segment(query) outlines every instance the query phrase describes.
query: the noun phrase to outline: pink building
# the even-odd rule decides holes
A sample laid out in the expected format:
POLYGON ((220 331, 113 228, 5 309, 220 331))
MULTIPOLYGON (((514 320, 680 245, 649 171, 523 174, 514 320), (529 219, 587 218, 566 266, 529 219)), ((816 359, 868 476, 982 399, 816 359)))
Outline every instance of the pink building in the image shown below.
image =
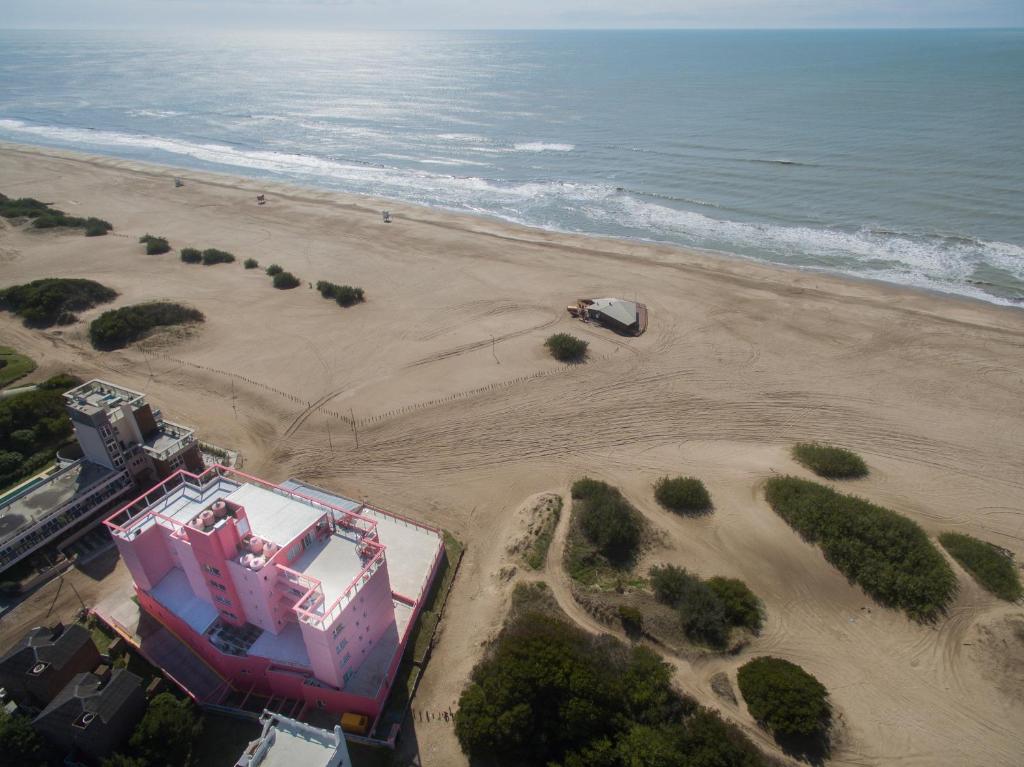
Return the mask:
POLYGON ((132 575, 139 604, 211 666, 235 690, 292 699, 335 712, 359 712, 375 718, 385 702, 410 632, 444 556, 443 537, 437 529, 292 481, 279 486, 218 466, 197 475, 181 470, 105 521, 132 575))

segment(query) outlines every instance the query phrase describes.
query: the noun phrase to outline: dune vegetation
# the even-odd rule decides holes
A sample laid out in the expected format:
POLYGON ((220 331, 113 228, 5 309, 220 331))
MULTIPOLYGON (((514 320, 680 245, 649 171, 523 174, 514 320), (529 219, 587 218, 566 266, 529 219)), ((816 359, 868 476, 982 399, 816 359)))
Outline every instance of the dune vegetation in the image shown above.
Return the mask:
POLYGON ((206 266, 222 263, 233 263, 235 260, 235 256, 229 252, 213 248, 208 248, 202 251, 202 264, 206 266))
POLYGON ((106 235, 114 227, 108 222, 95 217, 78 217, 70 216, 46 203, 41 202, 33 198, 21 198, 11 199, 0 193, 0 216, 10 219, 30 219, 34 228, 42 229, 62 227, 83 229, 86 237, 106 235))
POLYGON ((105 312, 91 323, 89 332, 91 342, 96 349, 107 350, 121 348, 143 337, 157 327, 196 323, 204 321, 204 315, 196 309, 169 302, 152 302, 123 307, 105 312))
POLYGON ((652 567, 649 574, 651 586, 658 601, 668 605, 679 613, 681 626, 687 638, 694 642, 707 645, 715 649, 723 649, 728 642, 733 628, 745 628, 756 633, 760 630, 763 620, 763 607, 760 601, 741 580, 718 577, 705 581, 682 568, 672 565, 652 567))
POLYGON ((710 496, 702 481, 696 478, 679 476, 673 478, 663 477, 657 481, 654 488, 656 500, 665 508, 680 514, 698 514, 705 513, 711 510, 712 505, 710 496))
POLYGON ((929 622, 942 614, 957 592, 957 581, 952 569, 919 525, 906 517, 856 497, 842 494, 818 483, 794 477, 775 477, 766 482, 766 499, 773 509, 808 542, 818 544, 831 564, 881 604, 904 610, 912 619, 929 622))
POLYGON ((255 269, 259 267, 259 263, 256 259, 252 258, 246 258, 243 263, 244 268, 248 270, 255 269))
MULTIPOLYGON (((610 636, 594 636, 555 616, 533 609, 509 620, 475 668, 460 697, 455 732, 461 747, 473 763, 509 767, 530 764, 569 767, 707 767, 755 767, 769 763, 737 728, 671 687, 672 668, 644 646, 629 647, 610 636)), ((524 597, 532 607, 539 600, 532 591, 524 597)), ((519 586, 513 598, 521 600, 528 587, 519 586)))
POLYGON ((282 271, 273 275, 273 287, 277 289, 284 290, 292 289, 298 287, 301 283, 298 277, 287 271, 282 271))
POLYGON ((169 252, 171 248, 167 239, 163 237, 155 236, 147 234, 139 238, 139 243, 144 243, 146 246, 146 255, 157 255, 169 252))
POLYGON ((950 532, 945 532, 939 536, 940 543, 953 558, 983 587, 997 597, 1012 602, 1024 596, 1019 572, 1011 552, 984 541, 965 534, 950 532))
POLYGON ((276 264, 272 264, 266 268, 265 272, 268 276, 273 277, 284 272, 284 268, 275 263, 276 264))
POLYGON ((350 307, 365 300, 364 292, 362 288, 345 285, 340 285, 324 281, 318 281, 316 286, 322 297, 335 300, 338 305, 344 307, 350 307))
POLYGON ((584 584, 593 584, 604 570, 628 570, 636 559, 645 529, 644 518, 622 495, 618 489, 601 481, 584 478, 573 483, 571 492, 573 500, 570 521, 570 534, 565 553, 567 570, 572 577, 584 584))
POLYGON ((830 479, 851 479, 864 477, 869 473, 867 465, 859 455, 847 449, 816 443, 798 443, 792 449, 792 455, 795 460, 818 475, 830 479))
POLYGON ((0 309, 12 312, 23 319, 26 326, 41 328, 71 324, 77 320, 76 312, 86 310, 96 305, 112 301, 118 294, 113 290, 92 280, 72 278, 46 278, 0 290, 0 309))
POLYGON ((180 249, 180 258, 182 262, 192 264, 198 264, 202 262, 202 251, 196 248, 190 247, 180 249))
POLYGON ((794 739, 811 739, 825 737, 831 724, 831 709, 828 699, 828 691, 816 678, 797 665, 782 659, 766 656, 753 659, 739 668, 737 675, 738 686, 751 715, 755 720, 771 732, 776 739, 784 742, 794 739))
POLYGON ((566 333, 559 333, 551 336, 545 341, 545 345, 552 356, 559 361, 570 363, 580 362, 585 359, 588 349, 588 342, 566 333))

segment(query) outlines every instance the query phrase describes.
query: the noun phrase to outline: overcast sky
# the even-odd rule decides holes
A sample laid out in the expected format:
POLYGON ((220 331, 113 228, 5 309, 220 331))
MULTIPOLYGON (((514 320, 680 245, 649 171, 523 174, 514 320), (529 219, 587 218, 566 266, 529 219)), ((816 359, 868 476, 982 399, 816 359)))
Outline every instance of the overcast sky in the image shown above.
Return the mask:
POLYGON ((0 27, 81 28, 193 27, 354 29, 367 28, 413 29, 500 28, 733 28, 898 27, 1024 27, 1024 0, 0 0, 0 27))

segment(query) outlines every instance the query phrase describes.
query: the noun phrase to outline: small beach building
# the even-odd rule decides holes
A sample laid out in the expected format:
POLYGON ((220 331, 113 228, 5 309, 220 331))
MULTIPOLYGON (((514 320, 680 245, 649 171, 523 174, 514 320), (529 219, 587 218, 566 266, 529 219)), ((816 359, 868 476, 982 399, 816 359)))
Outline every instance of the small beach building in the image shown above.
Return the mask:
POLYGON ((617 332, 629 335, 639 336, 647 330, 647 306, 641 303, 615 298, 609 298, 580 299, 575 306, 567 307, 570 313, 582 319, 597 322, 617 332))
POLYGON ((384 704, 415 621, 445 556, 441 531, 382 510, 293 481, 278 485, 217 465, 197 475, 182 469, 105 520, 132 578, 139 606, 205 662, 224 682, 223 689, 194 696, 215 703, 233 692, 282 698, 337 713, 356 712, 375 720, 384 704))

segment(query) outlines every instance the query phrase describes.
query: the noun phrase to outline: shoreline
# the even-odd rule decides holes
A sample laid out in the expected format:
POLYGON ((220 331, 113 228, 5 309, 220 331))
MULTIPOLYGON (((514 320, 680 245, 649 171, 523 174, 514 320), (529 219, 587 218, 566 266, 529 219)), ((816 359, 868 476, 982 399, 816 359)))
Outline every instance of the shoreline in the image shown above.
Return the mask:
POLYGON ((485 213, 471 213, 430 205, 223 172, 203 170, 54 147, 0 140, 0 151, 66 160, 153 177, 180 178, 223 188, 246 190, 254 194, 269 192, 298 201, 333 202, 342 208, 379 215, 381 209, 390 209, 396 220, 405 219, 427 225, 447 227, 476 234, 538 245, 555 244, 590 255, 633 258, 638 262, 714 271, 715 263, 721 262, 723 272, 734 274, 746 267, 753 271, 818 277, 841 284, 864 285, 905 294, 1017 312, 1024 310, 1024 303, 1003 302, 930 287, 911 285, 819 267, 782 264, 731 252, 683 246, 668 242, 548 229, 515 222, 485 213), (650 251, 633 254, 630 250, 650 251))

